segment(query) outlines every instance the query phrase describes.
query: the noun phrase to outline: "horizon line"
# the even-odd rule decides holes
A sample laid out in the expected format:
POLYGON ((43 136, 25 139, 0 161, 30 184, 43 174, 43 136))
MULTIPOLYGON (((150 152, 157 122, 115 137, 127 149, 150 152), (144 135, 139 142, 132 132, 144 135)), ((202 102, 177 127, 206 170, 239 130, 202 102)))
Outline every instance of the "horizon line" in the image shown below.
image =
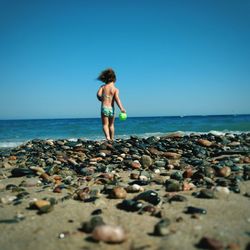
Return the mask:
MULTIPOLYGON (((207 115, 166 115, 148 116, 132 116, 128 118, 159 118, 166 117, 173 118, 180 117, 178 118, 191 117, 199 117, 224 116, 246 116, 250 115, 250 114, 211 114, 207 115)), ((4 119, 0 119, 0 121, 16 121, 35 120, 58 120, 75 119, 97 119, 101 117, 74 117, 76 118, 70 117, 72 118, 67 117, 63 117, 61 118, 16 118, 4 119)), ((117 116, 116 118, 118 118, 117 116)))

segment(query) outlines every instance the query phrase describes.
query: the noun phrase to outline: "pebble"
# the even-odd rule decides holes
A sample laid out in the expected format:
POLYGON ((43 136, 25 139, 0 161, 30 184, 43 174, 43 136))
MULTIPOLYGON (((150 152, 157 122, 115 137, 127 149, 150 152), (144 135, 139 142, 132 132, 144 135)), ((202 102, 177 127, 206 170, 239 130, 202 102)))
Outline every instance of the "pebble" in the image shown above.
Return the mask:
POLYGON ((119 204, 117 206, 118 208, 129 212, 134 212, 139 210, 142 209, 143 205, 144 204, 140 201, 134 200, 124 200, 119 204))
POLYGON ((162 168, 160 167, 165 167, 166 166, 166 162, 161 160, 162 161, 155 161, 154 163, 157 167, 162 168))
POLYGON ((127 191, 122 187, 118 187, 120 186, 113 188, 111 195, 112 198, 119 199, 125 199, 127 195, 127 191))
POLYGON ((4 196, 6 197, 1 197, 0 199, 0 203, 5 204, 10 204, 15 200, 17 199, 17 196, 4 196))
POLYGON ((235 243, 229 243, 226 248, 228 250, 240 250, 241 248, 239 244, 235 243))
POLYGON ((124 242, 127 238, 127 236, 124 230, 121 226, 105 225, 96 226, 92 233, 92 238, 97 241, 101 241, 109 243, 120 243, 124 242))
POLYGON ((98 226, 103 225, 105 224, 102 217, 97 215, 96 215, 92 217, 90 217, 92 218, 88 221, 82 223, 81 230, 86 233, 90 233, 93 232, 94 229, 98 226))
POLYGON ((102 209, 98 209, 94 210, 91 214, 92 215, 97 215, 102 214, 102 209))
POLYGON ((181 191, 182 188, 180 183, 178 182, 180 181, 174 180, 166 180, 165 185, 167 193, 168 192, 176 192, 181 191))
POLYGON ((30 203, 30 208, 34 208, 38 209, 40 213, 47 213, 52 211, 53 207, 53 205, 49 202, 51 201, 43 200, 37 200, 37 201, 30 203))
MULTIPOLYGON (((94 224, 91 229, 82 229, 90 233, 100 226, 105 226, 103 221, 99 224, 91 221, 92 217, 98 216, 103 211, 99 208, 107 208, 108 198, 123 199, 117 202, 113 201, 109 204, 117 203, 117 209, 154 216, 158 218, 165 218, 161 204, 168 202, 186 202, 188 196, 179 195, 175 192, 194 190, 199 198, 217 198, 221 195, 227 195, 231 192, 240 193, 240 183, 250 179, 249 152, 250 134, 223 134, 214 132, 207 134, 194 134, 190 135, 141 138, 135 136, 127 139, 118 139, 113 142, 88 141, 80 139, 76 141, 62 140, 58 141, 42 140, 34 140, 11 150, 7 155, 1 154, 0 167, 4 166, 4 162, 8 163, 8 168, 2 169, 1 178, 7 179, 11 172, 11 177, 23 177, 24 182, 16 185, 5 182, 1 192, 14 193, 13 197, 5 195, 1 196, 1 203, 17 205, 29 198, 28 187, 39 186, 39 193, 45 190, 59 192, 65 189, 66 195, 53 194, 62 202, 71 198, 86 202, 92 201, 91 206, 94 210, 86 223, 94 224), (125 179, 131 170, 131 182, 126 183, 125 179), (164 189, 168 192, 174 192, 163 195, 164 189)), ((57 200, 36 200, 31 207, 37 209, 39 213, 51 211, 57 200)), ((163 219, 154 226, 153 231, 155 235, 166 235, 170 233, 163 219)), ((203 208, 188 206, 185 213, 190 213, 195 218, 202 218, 202 214, 206 214, 207 210, 203 208)), ((174 204, 170 206, 184 206, 180 204, 174 204)), ((102 240, 106 242, 113 242, 109 240, 102 240)), ((121 211, 121 215, 127 215, 121 211)), ((118 240, 114 242, 122 242, 118 240)))
POLYGON ((177 153, 171 152, 164 152, 164 156, 167 158, 172 159, 180 159, 181 157, 181 155, 177 153))
POLYGON ((204 189, 200 190, 200 191, 197 196, 199 198, 211 199, 215 198, 214 193, 214 191, 210 189, 204 189))
POLYGON ((159 204, 161 200, 157 192, 156 192, 152 190, 147 190, 149 191, 146 191, 142 193, 141 193, 134 198, 134 200, 142 200, 150 203, 154 205, 155 205, 159 204))
POLYGON ((226 195, 230 194, 230 191, 228 187, 217 186, 216 188, 215 186, 215 190, 214 188, 215 192, 216 192, 220 194, 225 194, 226 195))
POLYGON ((4 189, 6 188, 4 184, 0 183, 0 191, 6 190, 4 189))
POLYGON ((140 169, 141 167, 141 165, 139 161, 137 160, 133 161, 131 164, 131 168, 134 169, 140 169))
POLYGON ((161 219, 154 227, 154 235, 159 236, 164 236, 169 234, 170 233, 169 226, 171 222, 170 221, 168 218, 163 218, 165 219, 161 219))
POLYGON ((146 182, 150 179, 148 177, 144 175, 140 175, 139 178, 140 181, 146 181, 146 182))
POLYGON ((197 245, 200 248, 202 248, 214 250, 220 250, 224 249, 223 243, 220 241, 214 238, 209 237, 205 236, 203 237, 202 237, 197 245))
POLYGON ((30 175, 34 175, 34 173, 31 169, 25 168, 16 168, 12 169, 11 173, 13 177, 20 177, 30 175))
POLYGON ((12 167, 12 165, 8 162, 3 162, 3 165, 2 163, 3 168, 7 169, 11 169, 12 167))
POLYGON ((172 201, 179 202, 183 202, 187 201, 187 198, 185 196, 176 194, 177 195, 170 196, 168 200, 169 203, 174 202, 172 201))
POLYGON ((206 147, 210 147, 213 143, 211 141, 203 139, 200 139, 197 141, 199 145, 206 147))
POLYGON ((193 174, 193 172, 192 168, 187 168, 183 173, 183 178, 191 178, 193 174))
POLYGON ((181 171, 175 171, 171 174, 170 178, 171 176, 171 179, 174 179, 179 181, 183 179, 183 175, 182 175, 181 171))
POLYGON ((128 193, 134 193, 142 191, 144 191, 144 188, 137 184, 132 184, 134 185, 128 186, 125 188, 128 193))
POLYGON ((20 185, 24 187, 34 187, 40 185, 41 185, 41 181, 36 178, 29 178, 31 179, 27 179, 23 181, 20 185))
POLYGON ((231 174, 231 168, 226 166, 221 168, 218 170, 218 175, 222 177, 229 177, 231 174))
POLYGON ((145 168, 149 168, 152 164, 153 162, 150 156, 146 155, 142 155, 141 160, 142 166, 145 168))
POLYGON ((185 213, 190 214, 205 214, 207 213, 206 209, 196 207, 190 206, 189 205, 186 209, 185 213))

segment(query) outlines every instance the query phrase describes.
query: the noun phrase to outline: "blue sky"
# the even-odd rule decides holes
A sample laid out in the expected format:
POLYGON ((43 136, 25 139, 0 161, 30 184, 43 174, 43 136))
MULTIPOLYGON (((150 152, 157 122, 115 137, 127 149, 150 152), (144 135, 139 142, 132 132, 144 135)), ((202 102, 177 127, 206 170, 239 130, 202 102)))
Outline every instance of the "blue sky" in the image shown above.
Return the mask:
POLYGON ((111 66, 117 73, 117 86, 120 90, 120 96, 129 116, 193 115, 250 113, 250 1, 238 0, 182 0, 84 0, 80 1, 50 0, 0 0, 0 119, 44 118, 99 117, 100 105, 95 96, 100 83, 95 80, 101 70, 111 66))

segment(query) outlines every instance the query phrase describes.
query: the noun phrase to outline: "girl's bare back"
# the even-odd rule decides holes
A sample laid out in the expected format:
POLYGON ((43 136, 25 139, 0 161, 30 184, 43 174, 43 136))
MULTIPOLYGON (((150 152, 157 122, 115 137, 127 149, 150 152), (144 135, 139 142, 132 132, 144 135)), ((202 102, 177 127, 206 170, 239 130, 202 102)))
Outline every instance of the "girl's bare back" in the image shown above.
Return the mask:
POLYGON ((108 107, 112 107, 114 106, 115 94, 117 90, 113 85, 114 84, 107 84, 102 86, 102 94, 101 92, 102 98, 102 105, 108 107))

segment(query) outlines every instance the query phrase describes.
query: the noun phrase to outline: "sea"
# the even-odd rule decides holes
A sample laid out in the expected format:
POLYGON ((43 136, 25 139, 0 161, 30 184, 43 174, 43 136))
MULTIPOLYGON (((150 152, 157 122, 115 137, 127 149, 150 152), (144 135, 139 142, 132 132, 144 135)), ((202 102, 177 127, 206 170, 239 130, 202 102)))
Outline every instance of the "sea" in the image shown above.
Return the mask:
MULTIPOLYGON (((128 117, 126 121, 120 121, 117 117, 115 123, 115 138, 128 138, 131 136, 145 137, 166 135, 166 134, 174 132, 182 132, 186 134, 194 133, 207 133, 211 132, 228 133, 232 132, 235 133, 250 132, 250 115, 211 115, 207 116, 174 116, 152 117, 128 117)), ((79 138, 89 140, 101 140, 105 139, 102 131, 102 127, 100 118, 77 118, 75 119, 48 119, 4 120, 0 120, 0 148, 7 148, 14 147, 33 139, 63 139, 76 140, 79 138)))

